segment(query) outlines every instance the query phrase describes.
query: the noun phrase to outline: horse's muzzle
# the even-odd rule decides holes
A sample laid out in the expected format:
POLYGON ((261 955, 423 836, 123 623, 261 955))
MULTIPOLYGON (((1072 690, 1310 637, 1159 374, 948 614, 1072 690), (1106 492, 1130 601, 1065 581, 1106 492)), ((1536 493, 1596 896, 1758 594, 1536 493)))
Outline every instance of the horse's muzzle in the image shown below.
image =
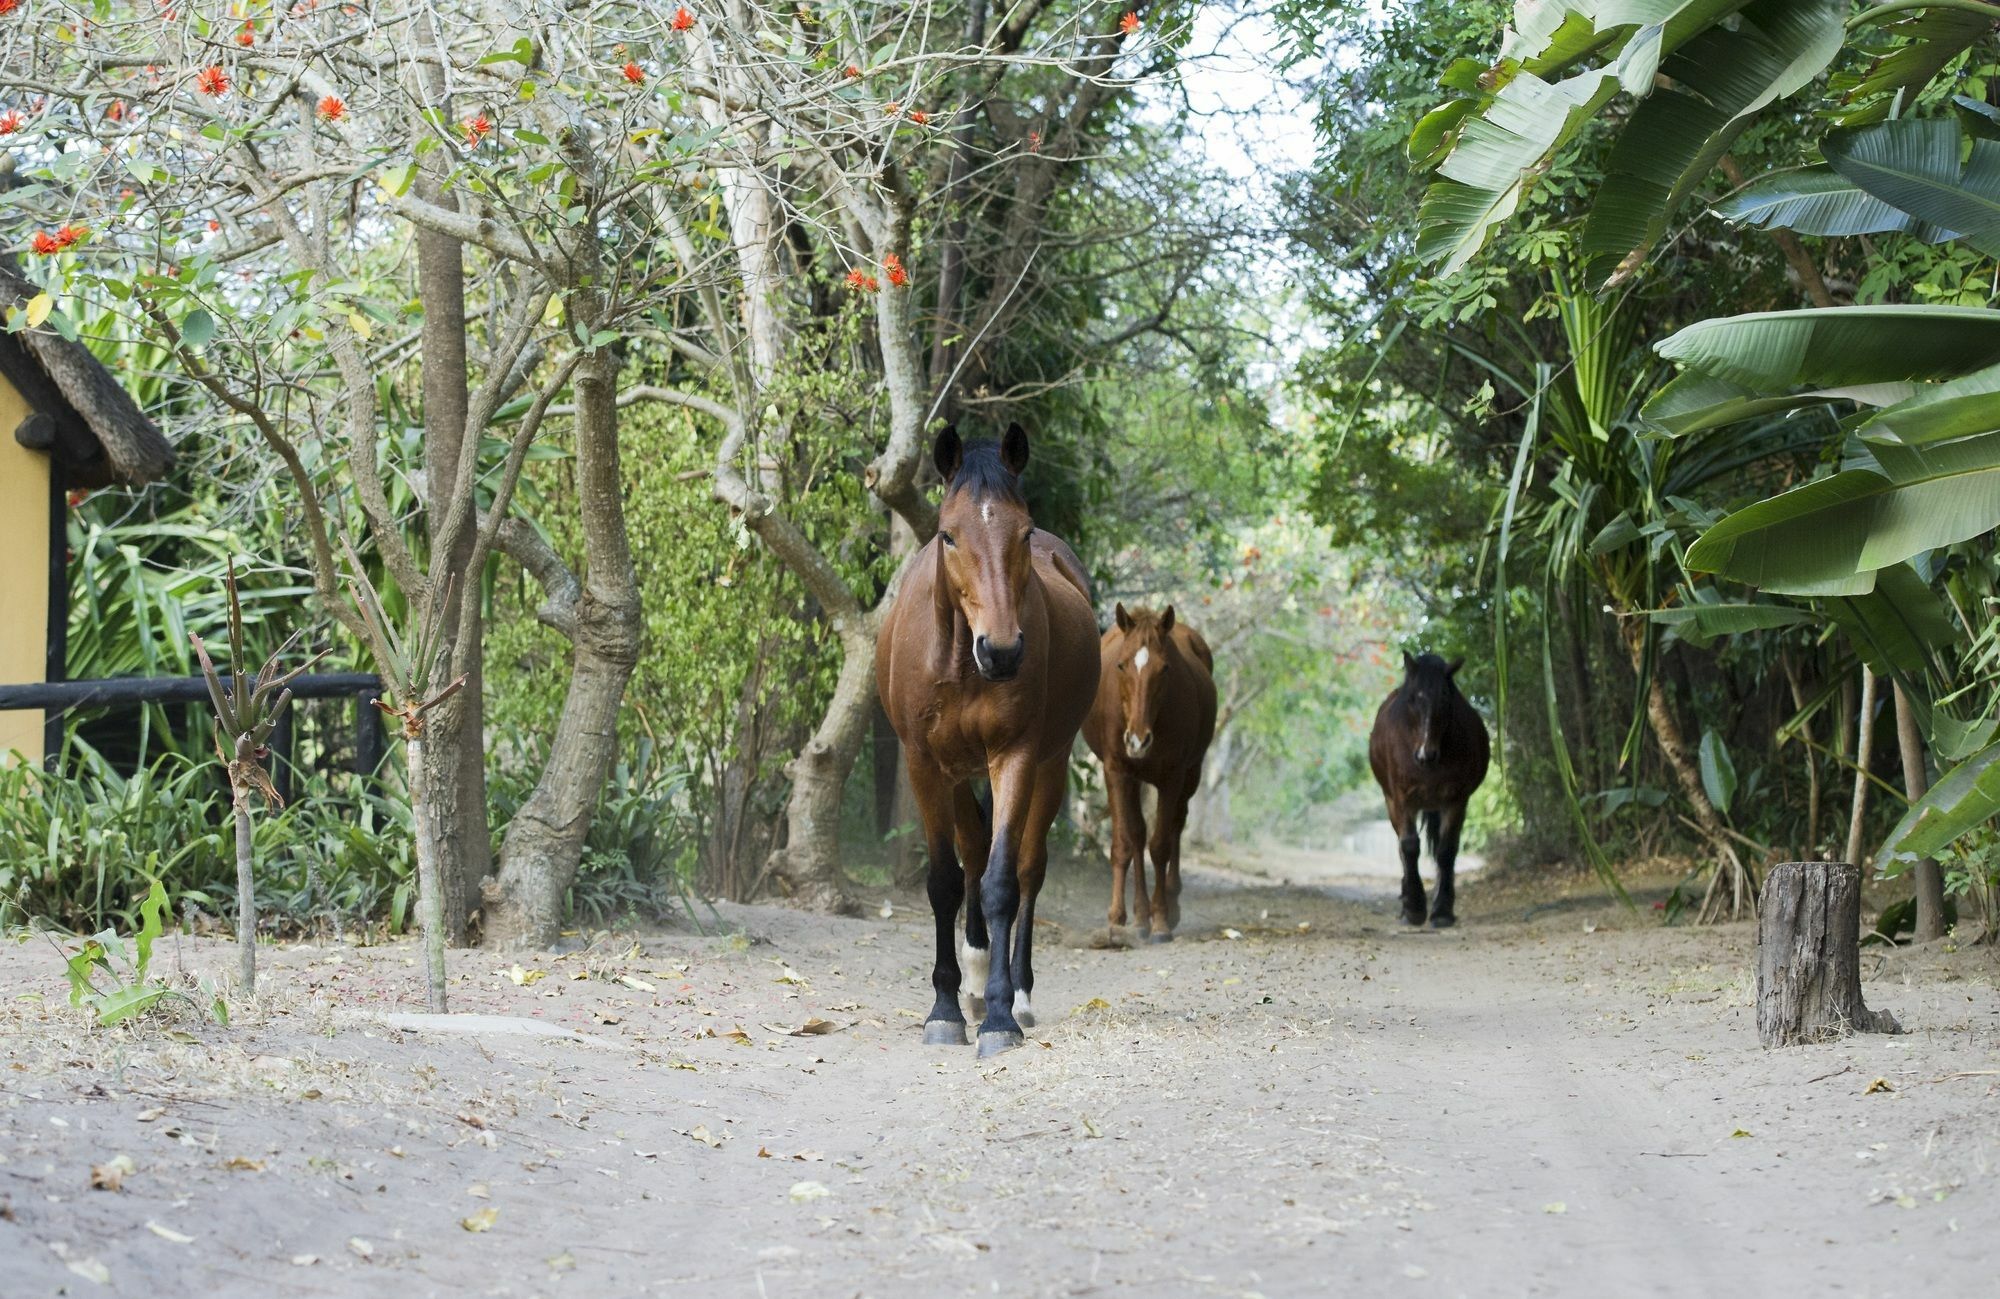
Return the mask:
POLYGON ((973 648, 974 664, 982 677, 990 681, 1009 681, 1017 675, 1025 658, 1025 635, 1018 636, 1011 646, 996 646, 982 633, 975 638, 973 648))
POLYGON ((1440 754, 1437 748, 1433 746, 1419 746, 1415 752, 1415 759, 1418 764, 1426 767, 1435 765, 1439 760, 1440 754))

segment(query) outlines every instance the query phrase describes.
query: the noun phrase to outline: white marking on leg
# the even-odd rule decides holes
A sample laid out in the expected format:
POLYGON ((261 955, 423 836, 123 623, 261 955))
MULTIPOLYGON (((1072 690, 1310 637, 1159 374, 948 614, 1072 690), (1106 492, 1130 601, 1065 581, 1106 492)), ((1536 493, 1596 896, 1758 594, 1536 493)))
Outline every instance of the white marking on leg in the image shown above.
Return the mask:
POLYGON ((986 948, 975 948, 961 935, 959 942, 959 958, 963 974, 962 991, 968 997, 983 999, 990 970, 990 950, 986 948))
POLYGON ((1013 1005, 1013 1013, 1015 1018, 1025 1026, 1032 1017, 1032 1009, 1029 994, 1024 990, 1017 989, 1014 994, 1013 1005))

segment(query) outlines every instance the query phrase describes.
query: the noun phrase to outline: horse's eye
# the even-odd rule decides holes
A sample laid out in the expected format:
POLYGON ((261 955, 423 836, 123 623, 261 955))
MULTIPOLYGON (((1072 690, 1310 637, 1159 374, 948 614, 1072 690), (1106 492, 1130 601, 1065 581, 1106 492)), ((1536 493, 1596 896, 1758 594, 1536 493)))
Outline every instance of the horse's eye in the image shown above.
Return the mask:
POLYGON ((1031 525, 1024 534, 1022 538, 1024 545, 1031 543, 1035 530, 1031 525))
POLYGON ((948 547, 955 547, 956 544, 955 539, 949 532, 944 531, 940 531, 939 535, 944 545, 948 547))

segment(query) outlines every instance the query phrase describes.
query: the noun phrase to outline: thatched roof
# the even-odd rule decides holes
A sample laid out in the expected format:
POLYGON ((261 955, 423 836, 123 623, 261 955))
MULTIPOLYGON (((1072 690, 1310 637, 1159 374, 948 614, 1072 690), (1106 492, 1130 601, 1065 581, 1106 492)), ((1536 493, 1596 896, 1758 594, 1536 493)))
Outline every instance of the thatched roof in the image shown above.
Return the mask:
MULTIPOLYGON (((116 484, 141 485, 163 476, 174 464, 173 448, 111 372, 82 345, 47 330, 27 330, 17 333, 0 332, 0 371, 36 411, 54 422, 53 439, 46 447, 63 466, 66 487, 91 488, 116 484)), ((10 269, 0 265, 0 310, 26 303, 39 289, 10 269)), ((0 436, 13 436, 13 429, 0 429, 0 436)))

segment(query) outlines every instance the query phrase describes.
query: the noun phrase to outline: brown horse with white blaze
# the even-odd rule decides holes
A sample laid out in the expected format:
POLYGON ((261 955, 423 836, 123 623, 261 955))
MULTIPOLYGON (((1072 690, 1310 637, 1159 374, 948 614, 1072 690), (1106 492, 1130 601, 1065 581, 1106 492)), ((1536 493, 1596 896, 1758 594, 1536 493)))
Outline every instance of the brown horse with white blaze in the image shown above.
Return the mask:
POLYGON ((1464 660, 1448 663, 1433 653, 1414 657, 1404 653, 1405 679, 1378 709, 1369 743, 1370 765, 1383 792, 1390 820, 1398 836, 1402 868, 1401 920, 1420 927, 1427 918, 1426 895, 1419 871, 1419 819, 1428 836, 1438 870, 1435 905, 1427 912, 1433 928, 1455 925, 1455 862, 1468 801, 1486 777, 1490 756, 1488 734, 1479 713, 1456 687, 1455 676, 1464 660))
POLYGON ((958 996, 963 975, 984 986, 984 1017, 977 1040, 981 1057, 1022 1044, 1022 1025, 1032 1023, 1034 906, 1046 872, 1048 832, 1065 796, 1070 752, 1098 677, 1098 642, 1087 575, 1066 543, 1035 527, 1018 482, 1030 454, 1027 434, 1015 424, 1000 442, 963 443, 951 427, 937 437, 933 458, 946 483, 937 533, 911 560, 878 638, 877 683, 882 703, 905 749, 911 785, 922 816, 929 858, 928 891, 936 922, 935 1002, 924 1027, 925 1043, 963 1045, 968 1038, 958 996), (955 918, 967 898, 964 947, 954 951, 955 918), (990 781, 990 817, 973 787, 977 778, 990 781))
POLYGON ((1179 922, 1180 848, 1190 800, 1200 785, 1202 763, 1215 731, 1218 707, 1211 650, 1197 631, 1177 619, 1172 605, 1157 613, 1146 609, 1127 610, 1122 603, 1116 606, 1114 624, 1102 636, 1097 696, 1084 727, 1085 738, 1103 765, 1112 824, 1112 896, 1106 919, 1113 928, 1126 922, 1126 879, 1131 874, 1140 926, 1154 943, 1168 942, 1179 922), (1140 783, 1152 784, 1159 795, 1149 844, 1140 795, 1140 783), (1156 885, 1149 900, 1142 843, 1152 858, 1156 885))

